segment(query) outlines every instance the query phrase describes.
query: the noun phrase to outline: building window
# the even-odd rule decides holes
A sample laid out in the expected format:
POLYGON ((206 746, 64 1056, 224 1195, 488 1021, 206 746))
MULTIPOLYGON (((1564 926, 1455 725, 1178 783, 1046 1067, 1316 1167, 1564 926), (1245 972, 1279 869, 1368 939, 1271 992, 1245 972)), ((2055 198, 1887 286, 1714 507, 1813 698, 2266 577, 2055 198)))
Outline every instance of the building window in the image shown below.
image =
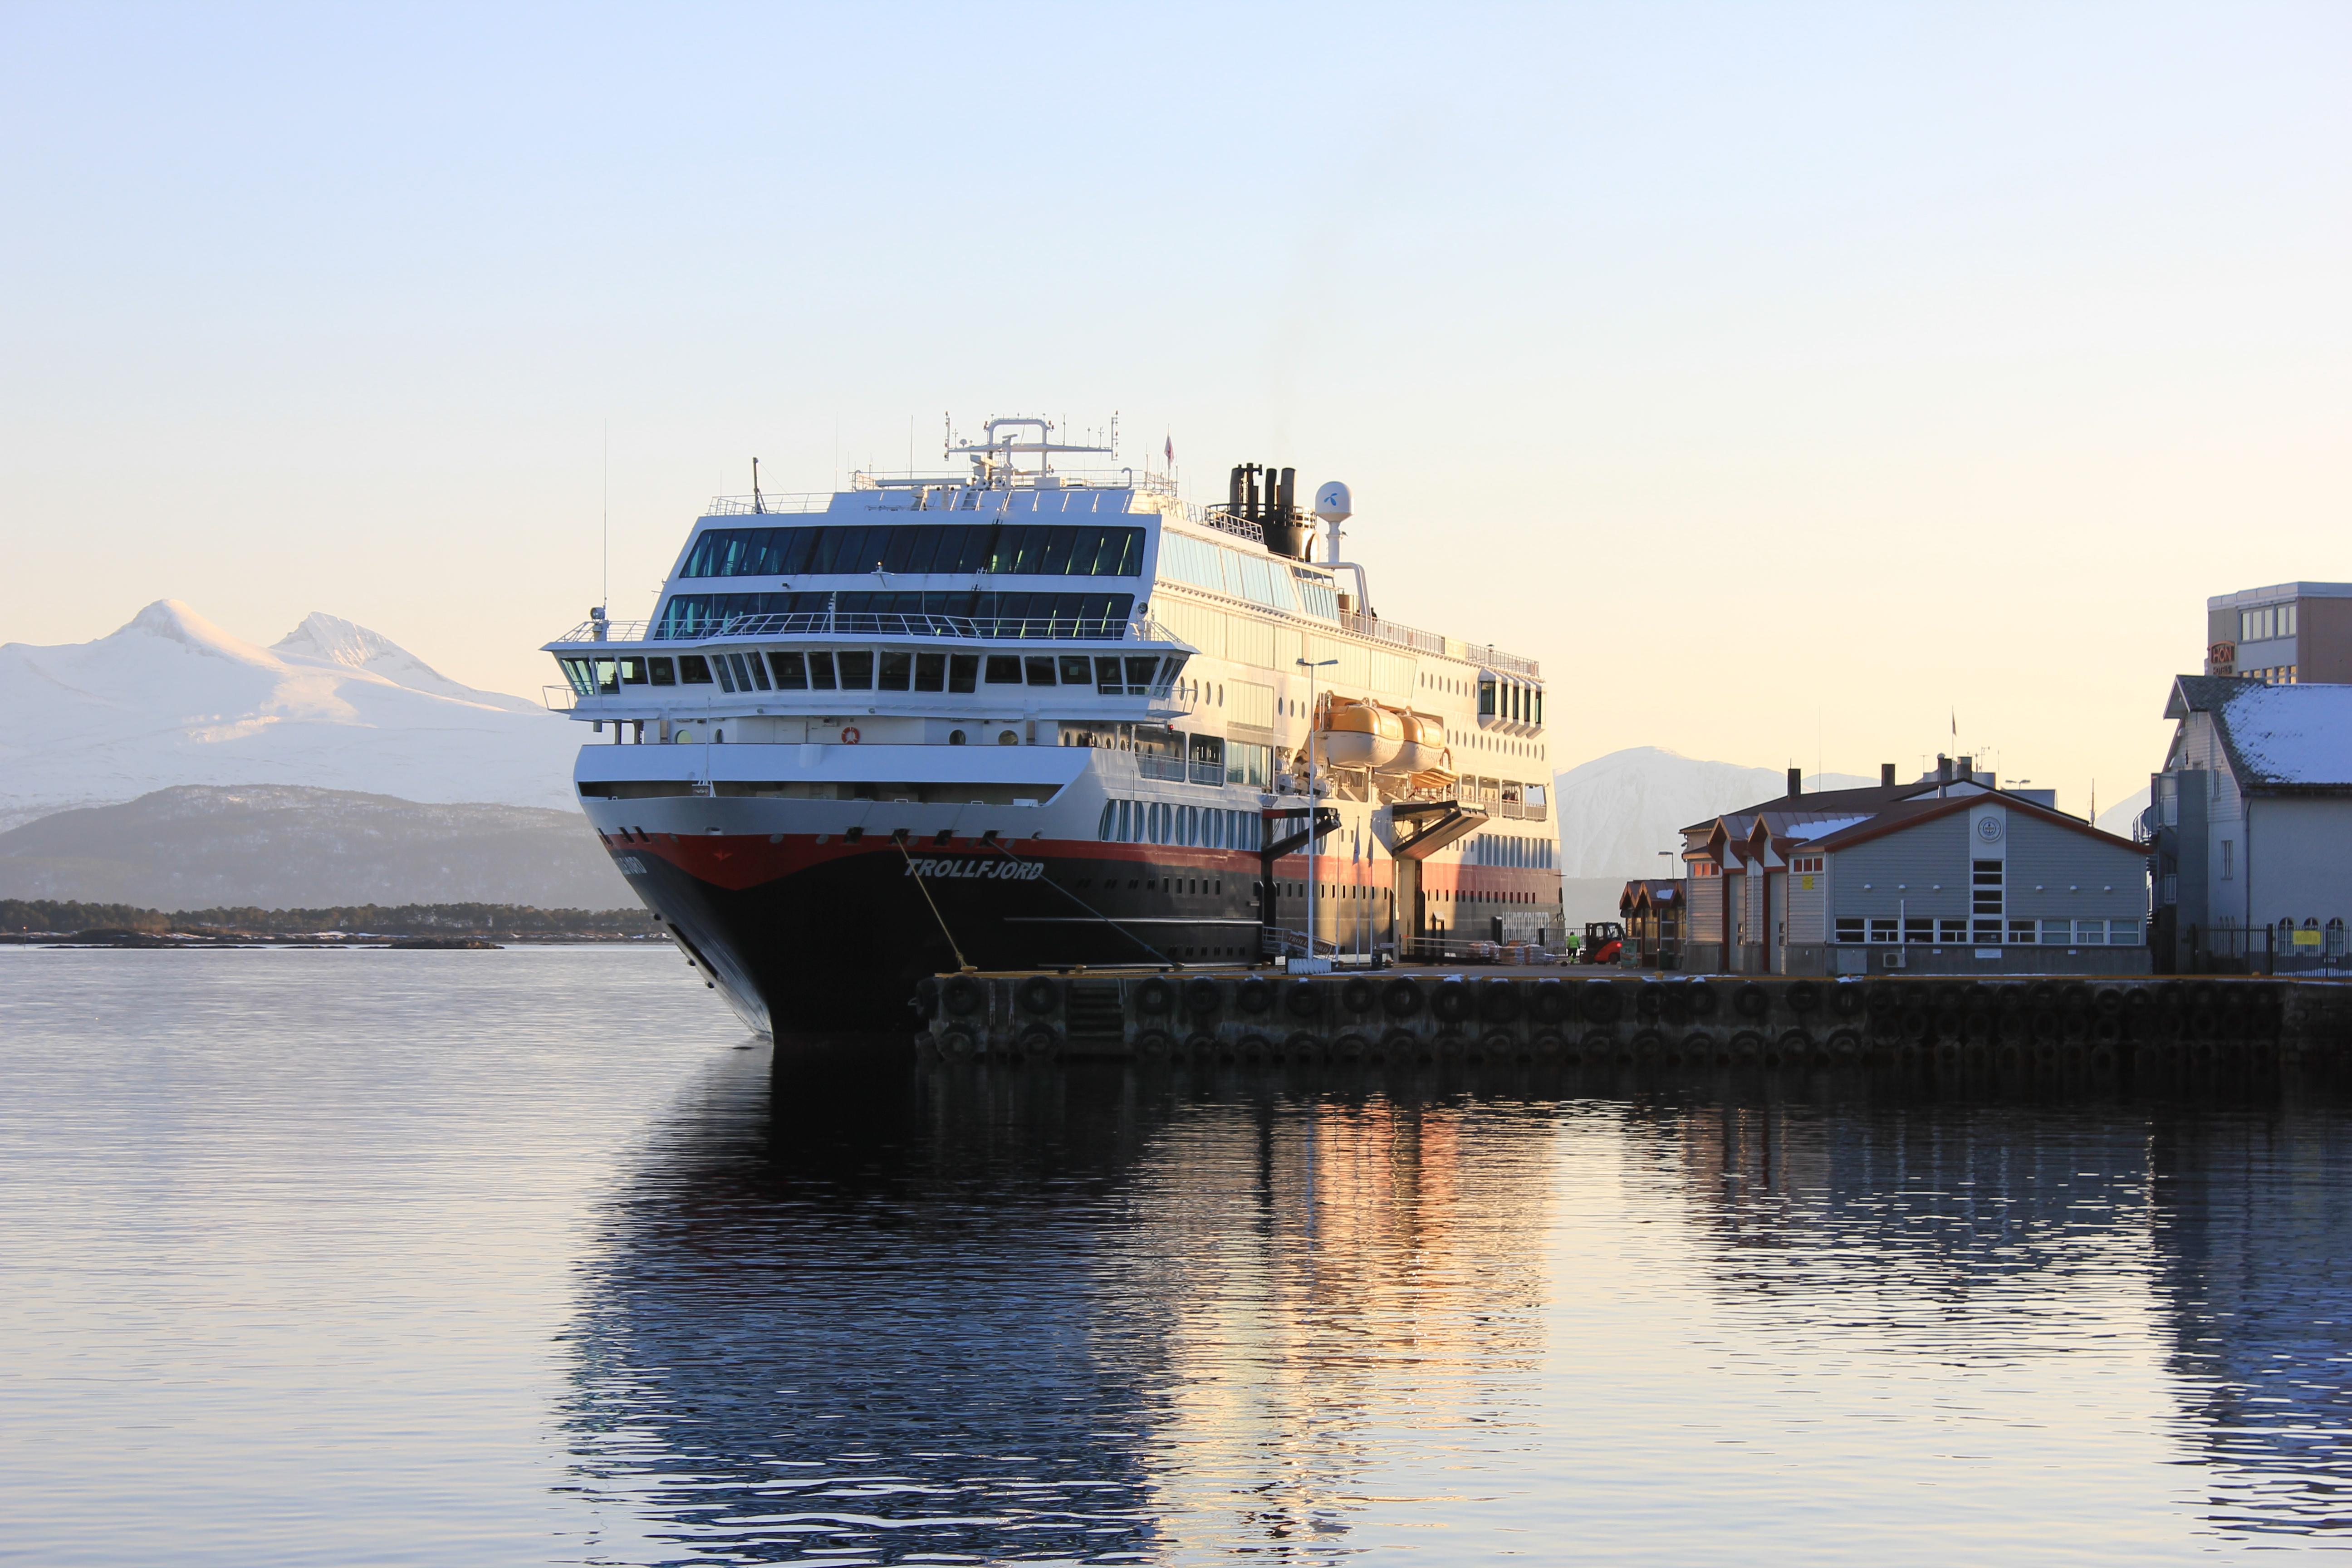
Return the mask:
POLYGON ((2249 642, 2292 637, 2296 633, 2296 606, 2292 603, 2241 612, 2241 642, 2249 642))
POLYGON ((2000 946, 2002 936, 2002 923, 1998 920, 1980 920, 1974 922, 1974 943, 1980 946, 2000 946))
POLYGON ((1972 861, 1972 914, 1979 917, 2000 915, 2003 911, 2003 861, 1979 859, 1972 861))
POLYGON ((1893 919, 1872 918, 1869 923, 1869 941, 1874 943, 1893 943, 1897 941, 1898 933, 1897 921, 1893 919))
POLYGON ((2139 945, 2140 938, 2140 922, 2135 920, 2118 920, 2108 921, 2108 945, 2139 945))
POLYGON ((1906 917, 1904 921, 1906 942, 1911 943, 1930 944, 1934 939, 1934 921, 1930 919, 1906 917))
POLYGON ((2072 941, 2072 921, 2063 919, 2048 919, 2042 921, 2041 943, 2047 945, 2069 945, 2072 941))
POLYGON ((2098 920, 2079 920, 2074 922, 2074 941, 2077 945, 2104 945, 2106 940, 2105 922, 2098 920))
POLYGON ((1860 943, 1865 941, 1865 931, 1864 921, 1859 917, 1838 917, 1835 921, 1835 941, 1840 943, 1860 943))
POLYGON ((1968 928, 1966 921, 1958 920, 1945 920, 1940 922, 1939 940, 1947 943, 1959 944, 1966 942, 1968 928))
POLYGON ((2012 945, 2031 945, 2036 942, 2036 922, 2030 919, 2013 919, 2008 921, 2008 942, 2012 945))
POLYGON ((2234 840, 2223 839, 2221 843, 2221 880, 2233 880, 2234 868, 2234 840))

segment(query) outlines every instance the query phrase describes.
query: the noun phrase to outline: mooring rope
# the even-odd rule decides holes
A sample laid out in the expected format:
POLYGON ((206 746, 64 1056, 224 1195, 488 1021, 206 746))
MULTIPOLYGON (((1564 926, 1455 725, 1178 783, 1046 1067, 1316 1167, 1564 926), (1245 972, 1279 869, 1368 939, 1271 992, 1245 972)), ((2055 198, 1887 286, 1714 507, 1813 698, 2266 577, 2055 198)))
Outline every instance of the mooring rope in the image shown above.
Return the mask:
POLYGON ((929 891, 926 880, 915 867, 904 838, 894 838, 894 843, 900 850, 908 866, 908 871, 917 882, 956 960, 960 973, 977 973, 976 968, 966 960, 937 905, 929 891))
MULTIPOLYGON (((1041 868, 1040 879, 1104 923, 1126 936, 1159 962, 1172 968, 1183 968, 1181 962, 1171 958, 1118 921, 1096 910, 1070 889, 1044 875, 1041 868)), ((993 848, 1016 863, 1026 864, 1002 841, 982 839, 982 847, 993 848)))

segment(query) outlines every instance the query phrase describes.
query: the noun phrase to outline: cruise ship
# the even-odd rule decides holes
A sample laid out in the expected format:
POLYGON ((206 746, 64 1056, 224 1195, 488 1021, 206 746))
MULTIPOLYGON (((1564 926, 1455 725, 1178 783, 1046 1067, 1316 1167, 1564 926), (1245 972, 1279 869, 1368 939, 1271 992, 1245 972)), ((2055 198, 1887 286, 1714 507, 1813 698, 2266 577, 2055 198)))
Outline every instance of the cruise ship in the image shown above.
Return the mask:
POLYGON ((582 808, 631 887, 751 1027, 767 1033, 898 1026, 920 977, 965 969, 1323 964, 1352 955, 1454 958, 1470 943, 1557 941, 1562 925, 1541 672, 1536 661, 1412 627, 1374 613, 1374 571, 1346 557, 1349 488, 1327 483, 1302 508, 1294 468, 1237 465, 1222 504, 1187 505, 1167 475, 1055 465, 1116 457, 1115 446, 1058 440, 1052 421, 991 418, 978 440, 948 439, 949 476, 858 476, 830 495, 718 497, 691 528, 647 622, 613 622, 604 610, 546 646, 565 676, 556 701, 590 728, 574 772, 582 808))

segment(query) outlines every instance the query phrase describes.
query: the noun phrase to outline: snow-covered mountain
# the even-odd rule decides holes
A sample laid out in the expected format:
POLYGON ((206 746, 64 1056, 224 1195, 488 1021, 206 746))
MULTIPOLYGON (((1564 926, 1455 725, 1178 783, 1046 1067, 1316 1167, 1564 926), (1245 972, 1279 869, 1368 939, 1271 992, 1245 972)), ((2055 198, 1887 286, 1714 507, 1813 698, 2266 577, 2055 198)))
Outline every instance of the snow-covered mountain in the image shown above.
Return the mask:
MULTIPOLYGON (((1681 874, 1679 863, 1657 853, 1681 847, 1680 827, 1781 795, 1786 789, 1785 770, 1691 759, 1661 748, 1636 747, 1608 753, 1555 776, 1555 798, 1565 878, 1624 879, 1681 874)), ((1875 784, 1875 778, 1825 773, 1806 779, 1808 792, 1875 784)))
POLYGON ((121 802, 173 785, 274 784, 386 794, 430 804, 472 802, 572 808, 568 779, 581 737, 572 724, 523 699, 473 689, 448 679, 377 633, 330 616, 313 615, 271 648, 236 638, 177 600, 160 600, 112 634, 81 645, 0 645, 0 828, 70 807, 121 802))

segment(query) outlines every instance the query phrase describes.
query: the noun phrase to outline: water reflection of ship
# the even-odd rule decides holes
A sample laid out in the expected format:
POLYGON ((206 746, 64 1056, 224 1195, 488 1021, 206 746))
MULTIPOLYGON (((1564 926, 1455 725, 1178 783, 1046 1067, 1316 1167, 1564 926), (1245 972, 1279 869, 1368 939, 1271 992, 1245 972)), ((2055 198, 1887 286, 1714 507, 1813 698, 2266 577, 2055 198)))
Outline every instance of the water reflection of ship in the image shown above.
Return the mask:
POLYGON ((1126 1259, 1139 1288, 1175 1303, 1163 1349, 1172 1383, 1161 1451, 1176 1458, 1156 1467, 1166 1531, 1174 1545, 1202 1552, 1295 1549, 1342 1530, 1360 1501, 1359 1468, 1380 1459, 1411 1471, 1446 1431, 1506 1429, 1517 1397, 1539 1373, 1542 1237, 1552 1131, 1539 1111, 1370 1100, 1288 1108, 1265 1103, 1202 1108, 1171 1127, 1138 1191, 1160 1214, 1148 1242, 1126 1259))
POLYGON ((1727 1293, 1796 1332, 1886 1333, 1925 1352, 1994 1360, 2021 1352, 2036 1329, 2107 1328, 2137 1311, 2171 1348, 2167 1366, 2182 1416, 2177 1438, 2208 1467, 2210 1522, 2231 1532, 2304 1534, 2352 1523, 2344 1498, 2352 1489, 2352 1134, 2337 1112, 2066 1105, 1884 1105, 1839 1109, 1764 1104, 1632 1108, 1653 1161, 1682 1186, 1718 1240, 1716 1274, 1727 1293))
POLYGON ((1089 1557, 1151 1543, 1141 1431, 1155 1419, 1157 1302, 1099 1300, 1088 1255, 1104 1244, 1098 1207, 1133 1163, 1142 1121, 1120 1101, 1118 1082, 1072 1074, 966 1084, 958 1094, 853 1053, 807 1056, 766 1079, 721 1084, 679 1114, 622 1204, 594 1260, 576 1331, 575 1388, 568 1422, 586 1489, 634 1510, 680 1548, 782 1560, 861 1548, 884 1560, 942 1553, 996 1560, 1089 1557))
POLYGON ((1327 1546, 1349 1528, 1370 1426, 1490 1414, 1537 1359, 1535 1226, 1541 1121, 1386 1103, 1299 1105, 1271 1097, 1186 1103, 1120 1070, 996 1076, 816 1059, 785 1065, 773 1084, 719 1083, 679 1112, 620 1203, 586 1273, 567 1422, 583 1490, 637 1517, 685 1555, 710 1550, 772 1561, 857 1550, 885 1560, 956 1552, 992 1561, 1099 1557, 1207 1544, 1279 1554, 1327 1546))
POLYGON ((2173 1331, 2172 1366, 2191 1435, 2212 1474, 2210 1518, 2231 1531, 2252 1533, 2339 1532, 2352 1518, 2352 1131, 2338 1111, 2284 1111, 2160 1121, 2150 1142, 2158 1199, 2155 1233, 2161 1260, 2157 1284, 2173 1331))

